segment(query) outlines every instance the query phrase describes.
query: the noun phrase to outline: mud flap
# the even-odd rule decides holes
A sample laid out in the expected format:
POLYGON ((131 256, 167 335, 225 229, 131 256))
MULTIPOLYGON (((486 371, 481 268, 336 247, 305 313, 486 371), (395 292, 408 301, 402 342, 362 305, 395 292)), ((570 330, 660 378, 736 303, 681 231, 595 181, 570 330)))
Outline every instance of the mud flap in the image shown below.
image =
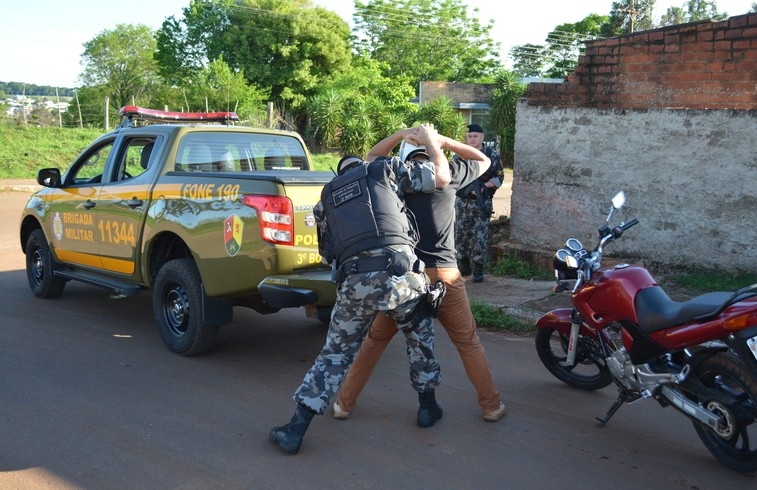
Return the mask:
POLYGON ((233 318, 233 301, 230 299, 216 299, 208 297, 203 286, 202 288, 203 308, 203 322, 208 325, 214 325, 218 326, 227 324, 231 322, 233 318))

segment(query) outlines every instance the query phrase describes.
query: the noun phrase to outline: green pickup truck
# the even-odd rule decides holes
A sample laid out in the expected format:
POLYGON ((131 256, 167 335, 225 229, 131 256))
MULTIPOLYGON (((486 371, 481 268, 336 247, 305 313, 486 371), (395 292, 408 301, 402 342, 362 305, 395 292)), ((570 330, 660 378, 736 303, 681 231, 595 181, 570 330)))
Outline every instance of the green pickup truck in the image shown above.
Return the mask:
POLYGON ((175 113, 128 106, 120 110, 123 120, 120 127, 96 139, 62 174, 58 168, 40 169, 37 180, 44 188, 31 197, 21 216, 20 237, 30 288, 40 298, 60 297, 68 280, 75 280, 110 289, 113 294, 130 297, 147 288, 152 289, 154 317, 167 348, 181 355, 197 355, 212 349, 221 326, 232 321, 233 306, 246 306, 262 313, 272 313, 284 308, 304 307, 307 316, 327 323, 335 298, 335 286, 319 255, 313 208, 332 173, 314 171, 310 156, 300 136, 292 132, 239 126, 234 113, 175 113))

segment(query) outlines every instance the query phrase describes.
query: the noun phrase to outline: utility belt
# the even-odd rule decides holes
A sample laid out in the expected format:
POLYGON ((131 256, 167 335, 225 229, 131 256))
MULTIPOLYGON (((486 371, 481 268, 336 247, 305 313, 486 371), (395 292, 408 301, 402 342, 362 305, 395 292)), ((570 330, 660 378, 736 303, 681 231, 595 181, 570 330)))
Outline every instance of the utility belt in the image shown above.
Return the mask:
POLYGON ((348 274, 358 274, 383 271, 387 271, 393 275, 403 275, 409 271, 420 273, 425 272, 425 265, 420 259, 416 258, 415 262, 411 264, 406 253, 399 252, 395 252, 374 256, 357 257, 346 261, 332 271, 332 282, 338 285, 342 283, 348 274))

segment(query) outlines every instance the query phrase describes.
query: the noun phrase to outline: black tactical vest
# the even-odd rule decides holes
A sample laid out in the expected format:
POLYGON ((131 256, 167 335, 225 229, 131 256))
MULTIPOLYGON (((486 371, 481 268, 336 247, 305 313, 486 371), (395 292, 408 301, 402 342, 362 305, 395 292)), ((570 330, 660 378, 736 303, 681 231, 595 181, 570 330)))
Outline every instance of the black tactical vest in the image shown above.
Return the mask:
POLYGON ((415 248, 418 235, 414 217, 396 193, 391 167, 383 161, 377 161, 364 165, 360 165, 333 179, 322 189, 321 198, 327 225, 327 236, 321 237, 326 242, 321 246, 328 262, 336 258, 338 264, 361 251, 392 245, 408 245, 415 248))

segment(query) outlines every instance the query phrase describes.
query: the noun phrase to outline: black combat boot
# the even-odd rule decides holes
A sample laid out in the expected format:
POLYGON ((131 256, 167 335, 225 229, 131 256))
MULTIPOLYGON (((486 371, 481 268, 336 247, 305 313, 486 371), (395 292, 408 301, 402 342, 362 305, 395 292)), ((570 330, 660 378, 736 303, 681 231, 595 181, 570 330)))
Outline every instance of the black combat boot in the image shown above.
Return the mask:
POLYGON ((419 392, 419 398, 420 406, 417 412, 417 425, 424 428, 433 426, 437 420, 441 418, 443 413, 442 409, 437 403, 435 399, 435 391, 433 390, 423 392, 419 392))
POLYGON ((463 258, 458 261, 458 269, 459 269, 462 276, 469 276, 471 273, 470 261, 469 258, 463 258))
POLYGON ((315 413, 316 412, 302 404, 298 404, 295 412, 290 422, 286 425, 273 428, 269 434, 269 439, 273 442, 277 443, 282 450, 290 454, 297 454, 300 449, 304 435, 315 413))
POLYGON ((473 281, 477 283, 483 282, 484 278, 483 271, 483 264, 478 263, 474 263, 473 274, 473 281))

